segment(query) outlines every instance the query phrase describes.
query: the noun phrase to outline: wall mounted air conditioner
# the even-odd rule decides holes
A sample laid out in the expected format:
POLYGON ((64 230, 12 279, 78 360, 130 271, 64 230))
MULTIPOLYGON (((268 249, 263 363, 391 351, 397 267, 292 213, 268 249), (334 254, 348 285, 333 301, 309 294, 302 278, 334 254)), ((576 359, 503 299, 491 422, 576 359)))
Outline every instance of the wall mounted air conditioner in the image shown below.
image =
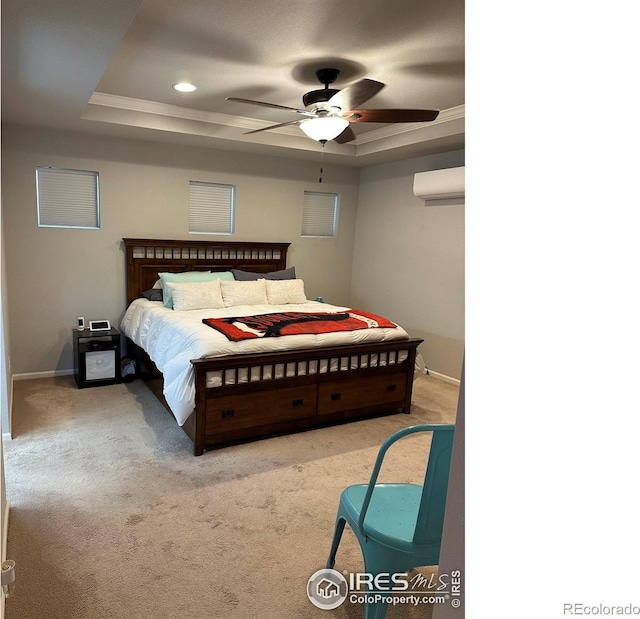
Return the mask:
POLYGON ((462 167, 450 168, 417 173, 414 175, 414 195, 425 200, 426 204, 464 204, 465 190, 465 169, 463 165, 462 167))

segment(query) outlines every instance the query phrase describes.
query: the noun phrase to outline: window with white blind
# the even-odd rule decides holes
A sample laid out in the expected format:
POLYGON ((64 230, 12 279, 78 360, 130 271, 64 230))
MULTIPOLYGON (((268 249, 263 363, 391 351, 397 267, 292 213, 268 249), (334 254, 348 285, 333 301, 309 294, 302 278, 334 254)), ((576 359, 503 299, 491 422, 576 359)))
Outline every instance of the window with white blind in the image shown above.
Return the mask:
POLYGON ((339 194, 304 191, 304 196, 302 222, 302 231, 301 236, 306 237, 337 237, 337 232, 338 213, 339 205, 339 194))
POLYGON ((189 233, 232 235, 234 231, 235 186, 231 185, 210 183, 194 181, 190 181, 189 208, 189 233))
POLYGON ((99 194, 99 178, 97 172, 65 169, 40 166, 36 168, 36 187, 38 227, 54 227, 96 229, 100 229, 99 194))

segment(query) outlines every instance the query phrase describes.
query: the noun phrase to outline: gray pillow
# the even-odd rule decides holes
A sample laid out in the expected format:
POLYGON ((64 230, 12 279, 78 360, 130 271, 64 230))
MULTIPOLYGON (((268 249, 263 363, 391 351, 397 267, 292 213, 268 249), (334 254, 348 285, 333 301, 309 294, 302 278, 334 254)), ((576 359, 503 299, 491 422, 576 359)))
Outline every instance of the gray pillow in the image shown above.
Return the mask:
POLYGON ((163 293, 162 289, 157 289, 153 288, 148 290, 141 293, 143 297, 147 298, 148 300, 155 301, 163 301, 163 293))
POLYGON ((296 279, 295 267, 291 267, 283 270, 266 273, 259 273, 244 271, 236 269, 232 269, 232 272, 235 279, 239 281, 252 281, 260 279, 275 280, 281 280, 296 279))

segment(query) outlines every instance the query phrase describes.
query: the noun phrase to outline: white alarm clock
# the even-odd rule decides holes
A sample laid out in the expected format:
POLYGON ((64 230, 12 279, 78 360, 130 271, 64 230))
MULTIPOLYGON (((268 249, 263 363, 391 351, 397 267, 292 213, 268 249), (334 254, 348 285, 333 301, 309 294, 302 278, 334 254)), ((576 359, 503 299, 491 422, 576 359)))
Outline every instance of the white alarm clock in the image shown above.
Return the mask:
POLYGON ((89 327, 90 331, 111 331, 111 326, 109 320, 96 320, 89 322, 89 327))

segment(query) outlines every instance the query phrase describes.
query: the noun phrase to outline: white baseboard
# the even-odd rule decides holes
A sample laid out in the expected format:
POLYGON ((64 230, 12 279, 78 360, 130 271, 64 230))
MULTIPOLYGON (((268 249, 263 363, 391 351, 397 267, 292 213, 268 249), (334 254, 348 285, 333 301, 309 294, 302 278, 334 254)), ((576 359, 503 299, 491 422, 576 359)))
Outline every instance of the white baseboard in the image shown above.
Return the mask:
POLYGON ((70 370, 54 370, 41 372, 37 372, 16 374, 13 375, 13 381, 26 380, 31 379, 44 378, 48 378, 62 376, 69 376, 74 374, 74 372, 71 368, 70 370))
POLYGON ((426 373, 430 376, 448 383, 460 386, 461 382, 460 380, 446 375, 435 372, 432 370, 427 370, 426 373))

